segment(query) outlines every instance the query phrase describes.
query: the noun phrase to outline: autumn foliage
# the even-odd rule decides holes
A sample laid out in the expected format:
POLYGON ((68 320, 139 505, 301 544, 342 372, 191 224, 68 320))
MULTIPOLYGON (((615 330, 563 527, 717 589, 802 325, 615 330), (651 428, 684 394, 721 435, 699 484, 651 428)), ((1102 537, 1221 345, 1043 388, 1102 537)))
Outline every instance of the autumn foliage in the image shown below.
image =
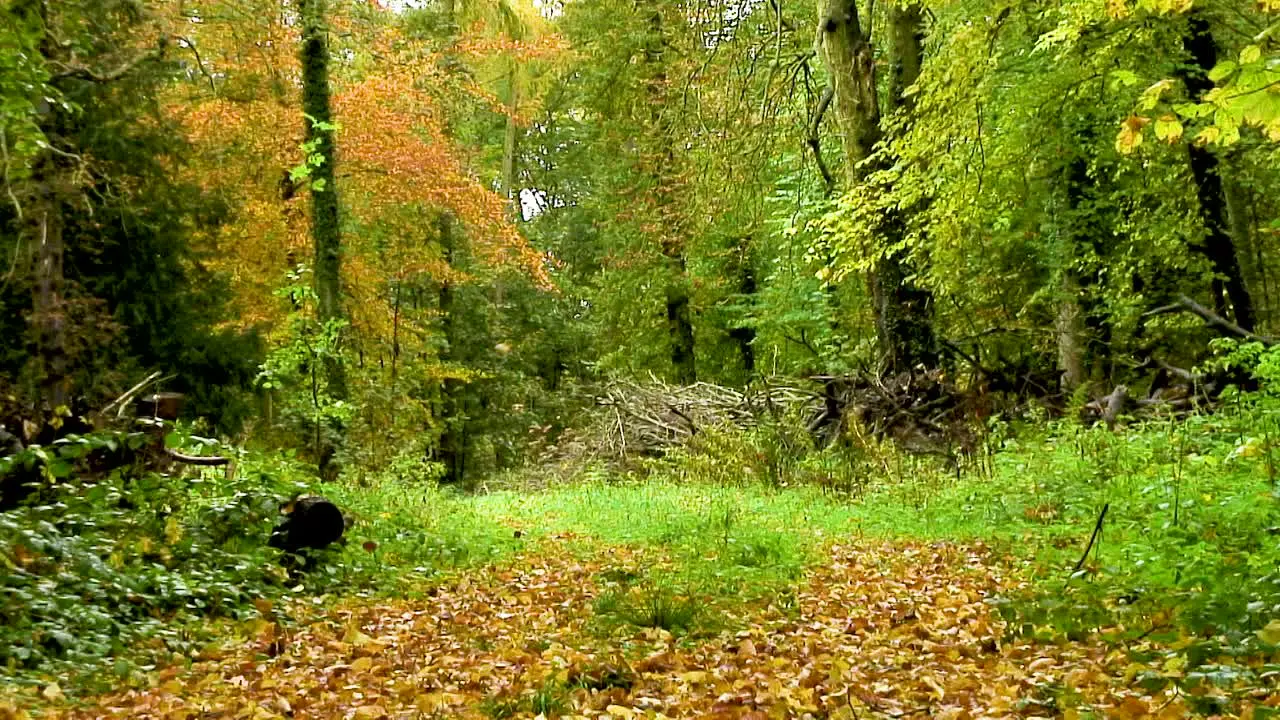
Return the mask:
MULTIPOLYGON (((336 78, 334 107, 338 130, 339 191, 354 224, 379 231, 346 233, 346 290, 356 330, 375 335, 389 332, 389 307, 383 298, 387 282, 417 278, 459 280, 442 256, 429 219, 441 212, 452 213, 466 230, 476 257, 488 267, 517 269, 539 284, 547 286, 546 258, 533 249, 514 224, 507 200, 479 179, 461 148, 448 137, 445 104, 464 100, 491 101, 475 83, 454 82, 442 68, 443 53, 406 40, 386 12, 338 5, 331 31, 341 40, 336 52, 353 60, 336 78)), ((276 323, 283 309, 266 299, 285 271, 311 259, 304 188, 288 181, 289 169, 301 163, 305 121, 298 109, 297 29, 268 15, 251 18, 233 12, 240 4, 229 1, 200 9, 205 20, 189 25, 186 39, 201 54, 188 83, 175 88, 170 106, 195 146, 194 161, 185 169, 205 187, 232 198, 239 211, 231 222, 210 232, 204 240, 210 267, 231 277, 239 310, 233 322, 247 326, 276 323)), ((558 52, 555 44, 491 43, 462 47, 465 52, 505 52, 535 56, 558 52)))

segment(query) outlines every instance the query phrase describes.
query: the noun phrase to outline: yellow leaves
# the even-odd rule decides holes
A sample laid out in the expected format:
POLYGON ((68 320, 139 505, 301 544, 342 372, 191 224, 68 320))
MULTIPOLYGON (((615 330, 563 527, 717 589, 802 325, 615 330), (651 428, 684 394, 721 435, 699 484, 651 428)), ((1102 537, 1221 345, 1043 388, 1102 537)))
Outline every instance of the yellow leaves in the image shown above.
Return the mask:
POLYGON ((64 700, 65 696, 62 690, 58 684, 55 682, 47 685, 42 688, 40 693, 42 698, 48 701, 53 702, 64 700))
POLYGON ((1147 718, 1151 716, 1151 709, 1149 703, 1140 698, 1132 696, 1128 696, 1111 709, 1109 716, 1123 720, 1138 720, 1142 718, 1147 718))
MULTIPOLYGON (((1064 641, 1043 644, 1013 637, 999 644, 1007 629, 984 599, 1014 589, 1019 581, 986 566, 982 551, 945 544, 865 543, 830 548, 826 565, 814 568, 797 589, 795 615, 779 615, 766 604, 744 608, 738 618, 747 629, 674 640, 668 632, 630 627, 621 639, 592 631, 593 603, 605 568, 661 565, 652 552, 621 547, 600 558, 584 559, 575 544, 547 542, 508 565, 467 572, 418 601, 353 599, 328 607, 310 622, 292 624, 288 654, 268 660, 249 637, 189 669, 162 671, 150 690, 118 693, 74 717, 409 717, 416 713, 481 720, 486 701, 526 702, 545 687, 559 688, 566 717, 636 718, 935 717, 955 720, 1034 716, 1029 687, 1070 687, 1073 706, 1058 710, 1063 718, 1090 717, 1179 719, 1187 716, 1186 707, 1170 692, 1143 695, 1139 688, 1144 675, 1176 676, 1187 671, 1185 655, 1170 652, 1148 666, 1131 660, 1127 649, 1064 641), (628 663, 617 648, 624 642, 643 659, 628 663)), ((259 612, 285 615, 290 609, 262 605, 259 612)), ((1267 629, 1280 634, 1280 620, 1267 629)))
POLYGON ((1173 88, 1173 80, 1165 79, 1155 83, 1144 90, 1139 99, 1137 108, 1141 111, 1148 111, 1155 108, 1164 95, 1173 88))
POLYGON ((374 639, 364 633, 357 626, 350 626, 342 637, 342 642, 353 647, 358 649, 367 647, 375 643, 374 639))
POLYGON ((1196 136, 1194 140, 1196 144, 1201 146, 1210 145, 1217 143, 1221 136, 1221 129, 1216 126, 1209 126, 1202 129, 1196 136))
POLYGON ((1263 628, 1257 631, 1257 637, 1264 642, 1270 645, 1280 645, 1280 620, 1272 620, 1263 628))
POLYGON ((1148 118, 1136 115, 1130 115, 1123 123, 1116 140, 1116 149, 1123 154, 1130 154, 1143 144, 1143 129, 1152 121, 1148 118))
POLYGON ((1144 11, 1160 15, 1181 14, 1188 12, 1194 4, 1194 0, 1106 0, 1106 8, 1108 16, 1116 20, 1121 20, 1127 18, 1133 14, 1134 9, 1140 9, 1144 11))
POLYGON ((164 533, 166 542, 170 545, 176 544, 183 537, 183 530, 177 515, 171 515, 165 520, 164 533))
POLYGON ((1158 140, 1171 144, 1178 142, 1183 137, 1184 129, 1182 124, 1174 114, 1164 114, 1155 121, 1155 134, 1158 140))
POLYGON ((31 717, 26 711, 11 701, 0 699, 0 720, 27 720, 31 717))
POLYGON ((1129 17, 1132 13, 1128 0, 1106 0, 1106 9, 1108 16, 1115 20, 1121 20, 1129 17))
MULTIPOLYGON (((1144 129, 1153 123, 1151 118, 1139 115, 1131 115, 1122 124, 1116 139, 1116 149, 1123 154, 1130 154, 1143 144, 1144 138, 1144 129)), ((1164 113, 1154 120, 1154 134, 1157 140, 1172 145, 1183 139, 1185 129, 1181 121, 1174 113, 1164 113)))

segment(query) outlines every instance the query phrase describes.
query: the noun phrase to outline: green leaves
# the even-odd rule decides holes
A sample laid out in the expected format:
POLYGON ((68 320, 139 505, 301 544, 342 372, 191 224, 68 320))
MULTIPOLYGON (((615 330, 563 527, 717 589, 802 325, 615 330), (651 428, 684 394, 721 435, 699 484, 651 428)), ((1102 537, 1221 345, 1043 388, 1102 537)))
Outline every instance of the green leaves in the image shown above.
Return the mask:
MULTIPOLYGON (((304 159, 302 163, 289 169, 289 181, 296 183, 311 177, 315 169, 321 167, 327 160, 323 153, 319 151, 324 142, 324 138, 318 133, 334 133, 339 129, 339 125, 335 123, 317 120, 310 115, 306 115, 315 136, 300 145, 304 159)), ((309 187, 315 192, 324 192, 327 186, 325 179, 321 178, 310 183, 309 187)))

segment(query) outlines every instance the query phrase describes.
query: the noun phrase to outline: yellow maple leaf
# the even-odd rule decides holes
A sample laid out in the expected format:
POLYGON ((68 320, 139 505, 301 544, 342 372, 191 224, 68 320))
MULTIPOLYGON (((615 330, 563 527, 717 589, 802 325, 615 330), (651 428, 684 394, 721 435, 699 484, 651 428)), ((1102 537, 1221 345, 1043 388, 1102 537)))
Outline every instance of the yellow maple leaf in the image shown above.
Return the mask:
POLYGON ((1150 118, 1131 114, 1122 124, 1116 140, 1116 149, 1123 154, 1129 154, 1143 143, 1143 128, 1151 122, 1150 118))

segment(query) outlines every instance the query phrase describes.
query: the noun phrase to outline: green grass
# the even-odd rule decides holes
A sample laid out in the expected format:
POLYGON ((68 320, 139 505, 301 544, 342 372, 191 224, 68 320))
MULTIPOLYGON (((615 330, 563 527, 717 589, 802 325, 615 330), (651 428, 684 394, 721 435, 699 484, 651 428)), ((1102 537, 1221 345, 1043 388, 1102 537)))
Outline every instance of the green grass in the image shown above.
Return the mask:
POLYGON ((612 589, 599 596, 594 604, 594 611, 596 615, 607 620, 608 624, 620 624, 640 628, 655 628, 678 634, 710 625, 712 619, 698 598, 681 594, 667 587, 644 585, 644 586, 612 589))
POLYGON ((354 520, 334 565, 342 569, 350 585, 378 592, 398 593, 412 590, 436 575, 498 561, 524 545, 510 529, 499 524, 479 509, 470 497, 429 485, 408 484, 391 477, 385 477, 367 486, 335 484, 321 488, 326 495, 354 520))
MULTIPOLYGON (((1032 561, 1026 570, 1037 583, 1032 601, 1019 601, 1020 617, 1080 634, 1121 619, 1144 631, 1152 628, 1148 619, 1173 604, 1180 610, 1178 622, 1199 632, 1229 628, 1242 640, 1280 615, 1280 496, 1270 478, 1269 444, 1254 431, 1259 419, 1251 413, 1224 413, 1177 422, 1149 423, 1115 433, 1068 424, 1006 431, 1001 450, 983 470, 956 477, 944 468, 913 461, 900 477, 835 478, 834 485, 870 488, 855 498, 808 485, 779 488, 757 480, 726 482, 739 458, 731 438, 719 439, 715 456, 683 457, 653 465, 648 473, 616 478, 597 473, 584 480, 532 492, 513 490, 470 496, 385 479, 371 487, 334 486, 330 494, 359 518, 343 557, 357 579, 396 578, 385 587, 403 587, 405 580, 501 559, 551 536, 566 536, 585 553, 603 544, 652 549, 639 555, 638 566, 611 569, 630 584, 680 588, 685 594, 729 602, 778 597, 794 587, 828 542, 859 536, 982 541, 1017 559, 1032 561), (1071 576, 1103 506, 1110 505, 1102 535, 1081 572, 1071 576), (689 468, 716 468, 711 480, 689 468), (367 538, 378 543, 372 554, 361 547, 367 538)), ((823 461, 826 467, 868 468, 869 463, 823 461)))
POLYGON ((531 538, 567 532, 585 536, 599 543, 658 548, 667 564, 627 569, 655 582, 718 596, 750 598, 773 594, 780 587, 794 584, 825 542, 857 532, 854 509, 814 489, 772 490, 760 485, 725 486, 652 477, 641 480, 571 484, 532 494, 502 492, 475 498, 474 509, 498 522, 520 526, 531 538))

